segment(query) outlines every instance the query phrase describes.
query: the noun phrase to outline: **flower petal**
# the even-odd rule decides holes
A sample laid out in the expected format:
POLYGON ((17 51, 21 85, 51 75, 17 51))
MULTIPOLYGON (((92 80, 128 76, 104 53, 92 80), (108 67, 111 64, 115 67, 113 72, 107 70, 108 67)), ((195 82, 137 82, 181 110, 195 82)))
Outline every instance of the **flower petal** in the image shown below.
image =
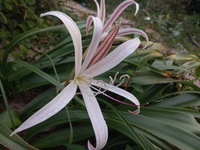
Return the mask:
POLYGON ((105 18, 105 12, 106 14, 105 10, 106 12, 105 5, 105 0, 101 0, 100 9, 101 13, 101 17, 100 18, 103 24, 104 24, 105 18))
POLYGON ((103 148, 106 145, 108 137, 108 129, 105 121, 103 116, 99 105, 94 95, 92 90, 86 85, 81 84, 79 87, 83 97, 87 110, 89 116, 92 124, 96 139, 96 145, 95 149, 88 141, 88 148, 90 149, 94 149, 98 150, 103 148))
POLYGON ((95 86, 99 87, 114 93, 123 97, 129 100, 135 104, 136 107, 137 105, 138 109, 133 112, 130 112, 134 114, 141 112, 140 111, 140 103, 136 97, 130 93, 116 86, 114 86, 110 84, 104 83, 102 84, 101 82, 94 80, 92 80, 91 84, 95 86))
POLYGON ((85 59, 81 68, 81 72, 85 70, 88 66, 94 55, 101 40, 103 25, 101 21, 98 17, 89 16, 88 18, 90 21, 90 17, 92 19, 94 24, 94 28, 92 40, 89 46, 87 54, 85 59))
POLYGON ((147 46, 149 41, 148 37, 144 31, 134 28, 127 28, 125 29, 120 29, 117 35, 117 37, 120 37, 124 35, 133 34, 138 34, 143 36, 147 42, 146 46, 145 47, 147 46))
POLYGON ((77 84, 76 84, 73 82, 71 82, 68 86, 63 89, 55 98, 43 107, 30 117, 14 131, 11 135, 11 136, 16 133, 29 128, 42 122, 46 120, 52 116, 57 113, 67 105, 74 96, 76 92, 77 88, 77 84))
POLYGON ((135 14, 137 13, 139 9, 139 5, 133 0, 127 0, 123 2, 122 2, 115 10, 112 14, 108 21, 106 23, 104 27, 103 32, 106 32, 116 19, 123 11, 125 9, 129 6, 133 4, 137 5, 136 6, 136 10, 135 14))
POLYGON ((77 76, 80 72, 82 60, 82 39, 81 41, 82 37, 80 31, 77 25, 76 24, 70 17, 63 13, 58 11, 51 11, 40 15, 41 17, 49 15, 52 15, 58 17, 64 24, 68 30, 70 34, 74 44, 75 52, 75 76, 77 76))
POLYGON ((101 0, 100 8, 98 2, 95 0, 93 1, 95 2, 97 9, 97 17, 101 19, 101 20, 104 25, 105 17, 105 0, 101 0))
POLYGON ((91 24, 93 20, 92 21, 92 17, 89 16, 86 21, 86 33, 87 35, 90 29, 91 24))
POLYGON ((97 17, 100 18, 101 18, 100 9, 98 2, 95 0, 93 1, 95 2, 97 9, 97 17))
POLYGON ((117 34, 119 30, 120 25, 119 25, 115 27, 105 38, 101 43, 96 51, 94 56, 91 61, 89 65, 90 66, 101 60, 101 59, 105 57, 105 56, 108 52, 109 51, 111 46, 112 46, 113 42, 114 41, 117 34))
POLYGON ((120 45, 114 50, 104 58, 100 61, 93 65, 87 69, 85 70, 83 74, 90 75, 93 77, 94 77, 103 73, 111 69, 117 65, 132 53, 139 47, 140 43, 140 42, 139 38, 134 38, 120 45))

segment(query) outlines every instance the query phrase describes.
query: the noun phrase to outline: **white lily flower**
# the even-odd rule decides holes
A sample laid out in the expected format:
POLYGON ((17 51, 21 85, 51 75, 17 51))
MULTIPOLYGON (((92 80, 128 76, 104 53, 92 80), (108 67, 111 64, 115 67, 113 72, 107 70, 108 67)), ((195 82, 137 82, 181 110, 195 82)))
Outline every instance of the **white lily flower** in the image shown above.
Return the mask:
POLYGON ((100 82, 94 79, 97 76, 111 69, 117 65, 137 49, 140 44, 139 38, 131 39, 120 45, 118 47, 108 54, 107 53, 111 46, 119 30, 119 25, 115 28, 107 35, 102 42, 103 26, 103 22, 97 17, 89 17, 93 20, 94 28, 92 40, 83 63, 82 62, 82 44, 81 35, 80 31, 74 21, 70 17, 65 14, 61 12, 55 11, 51 11, 40 15, 43 16, 52 15, 58 17, 64 24, 68 30, 72 38, 74 44, 75 54, 75 75, 73 80, 51 101, 34 114, 29 118, 10 135, 12 135, 23 130, 27 129, 44 121, 54 115, 66 106, 72 99, 76 93, 78 87, 79 88, 83 97, 86 107, 89 116, 93 127, 96 139, 96 145, 97 146, 93 147, 88 140, 88 148, 97 150, 102 148, 106 145, 108 138, 108 128, 96 98, 96 93, 100 92, 101 95, 100 89, 106 89, 103 93, 107 90, 111 92, 115 93, 129 100, 137 106, 137 110, 134 112, 139 113, 140 108, 140 104, 136 97, 130 93, 116 86, 100 82))

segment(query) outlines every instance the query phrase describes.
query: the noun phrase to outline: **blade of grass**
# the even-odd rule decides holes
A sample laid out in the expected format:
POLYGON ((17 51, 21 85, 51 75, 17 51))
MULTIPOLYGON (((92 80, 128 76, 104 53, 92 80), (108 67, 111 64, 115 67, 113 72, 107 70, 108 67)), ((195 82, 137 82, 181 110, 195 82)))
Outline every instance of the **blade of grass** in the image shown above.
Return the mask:
POLYGON ((9 107, 7 98, 5 92, 1 79, 0 80, 0 87, 3 97, 4 103, 9 115, 9 117, 14 128, 15 128, 15 124, 12 117, 11 112, 9 107))
POLYGON ((18 60, 15 61, 15 62, 20 65, 21 65, 34 72, 43 78, 51 83, 57 87, 62 90, 63 88, 64 90, 64 86, 59 82, 50 76, 46 73, 34 66, 25 62, 18 60))

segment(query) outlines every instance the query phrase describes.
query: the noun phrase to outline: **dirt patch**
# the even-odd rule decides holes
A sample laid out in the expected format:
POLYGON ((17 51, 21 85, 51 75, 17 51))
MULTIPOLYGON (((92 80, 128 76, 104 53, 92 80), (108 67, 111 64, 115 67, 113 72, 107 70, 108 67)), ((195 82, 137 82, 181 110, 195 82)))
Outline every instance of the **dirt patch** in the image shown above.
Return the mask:
POLYGON ((89 15, 94 15, 95 17, 96 13, 96 12, 89 9, 85 7, 74 1, 68 1, 64 4, 67 6, 66 9, 67 10, 71 12, 73 12, 73 14, 74 14, 79 18, 84 18, 89 15))

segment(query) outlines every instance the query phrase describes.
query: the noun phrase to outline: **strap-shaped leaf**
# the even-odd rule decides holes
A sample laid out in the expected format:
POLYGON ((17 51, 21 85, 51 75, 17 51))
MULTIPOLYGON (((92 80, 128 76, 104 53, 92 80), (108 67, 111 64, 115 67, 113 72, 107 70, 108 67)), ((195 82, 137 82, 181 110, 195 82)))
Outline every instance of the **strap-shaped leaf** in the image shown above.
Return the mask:
POLYGON ((9 149, 14 150, 38 150, 38 149, 30 145, 25 141, 22 139, 17 135, 16 135, 12 137, 8 136, 10 135, 12 131, 1 123, 0 124, 0 145, 3 145, 9 149))
POLYGON ((15 62, 29 69, 37 74, 43 78, 59 88, 62 89, 65 87, 55 79, 50 76, 46 73, 34 66, 25 62, 18 60, 16 61, 15 62))

